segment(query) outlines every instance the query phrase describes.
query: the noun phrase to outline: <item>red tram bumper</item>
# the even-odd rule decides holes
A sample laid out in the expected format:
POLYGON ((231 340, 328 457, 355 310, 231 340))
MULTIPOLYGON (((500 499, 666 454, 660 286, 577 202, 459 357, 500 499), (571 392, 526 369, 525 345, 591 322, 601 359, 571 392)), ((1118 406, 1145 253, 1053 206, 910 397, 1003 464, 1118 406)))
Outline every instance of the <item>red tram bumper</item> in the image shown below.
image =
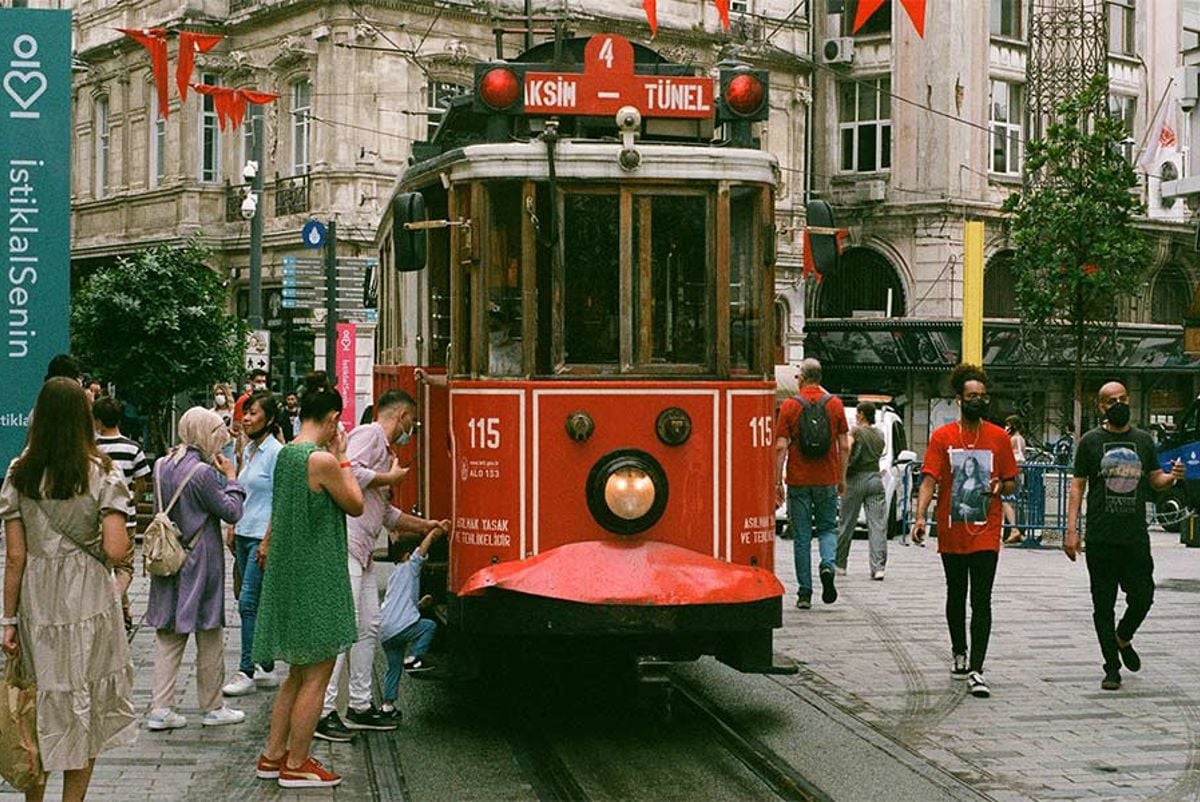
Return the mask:
POLYGON ((760 673, 786 673, 790 668, 773 663, 772 630, 782 625, 783 586, 772 572, 760 568, 727 563, 677 546, 638 539, 626 541, 588 541, 568 544, 526 560, 488 566, 472 575, 450 603, 450 624, 466 635, 620 641, 625 648, 674 660, 690 660, 709 653, 738 670, 760 673))

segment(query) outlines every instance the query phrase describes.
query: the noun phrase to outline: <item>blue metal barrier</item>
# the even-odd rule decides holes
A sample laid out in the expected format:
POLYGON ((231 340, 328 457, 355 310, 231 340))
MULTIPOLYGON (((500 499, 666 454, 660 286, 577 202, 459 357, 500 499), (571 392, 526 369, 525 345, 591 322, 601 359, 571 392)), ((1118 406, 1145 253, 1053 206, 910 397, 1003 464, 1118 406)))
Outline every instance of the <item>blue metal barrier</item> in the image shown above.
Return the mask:
MULTIPOLYGON (((1032 463, 1023 463, 1021 467, 1021 480, 1016 499, 1016 526, 1023 535, 1022 546, 1036 548, 1043 544, 1048 536, 1060 542, 1067 525, 1068 500, 1071 478, 1071 467, 1067 465, 1032 463)), ((917 495, 921 479, 921 463, 912 463, 904 467, 903 492, 900 501, 903 511, 902 533, 907 536, 915 519, 917 495)), ((929 533, 936 537, 936 527, 933 516, 937 501, 935 500, 929 511, 929 533)), ((1006 525, 1005 534, 1009 531, 1006 525)))

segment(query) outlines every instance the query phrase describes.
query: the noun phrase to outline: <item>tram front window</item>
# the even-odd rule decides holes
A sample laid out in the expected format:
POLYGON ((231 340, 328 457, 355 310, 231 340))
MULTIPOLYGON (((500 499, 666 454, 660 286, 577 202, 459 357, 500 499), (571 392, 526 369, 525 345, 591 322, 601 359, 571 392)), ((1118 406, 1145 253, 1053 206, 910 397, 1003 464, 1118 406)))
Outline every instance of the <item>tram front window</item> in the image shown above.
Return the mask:
POLYGON ((676 364, 707 365, 709 361, 711 288, 708 252, 708 198, 705 194, 636 196, 632 238, 636 293, 635 334, 637 361, 641 364, 676 364))
POLYGON ((564 261, 564 303, 563 326, 565 361, 572 364, 617 364, 620 353, 620 237, 619 202, 617 194, 593 194, 571 193, 564 197, 563 243, 564 261))

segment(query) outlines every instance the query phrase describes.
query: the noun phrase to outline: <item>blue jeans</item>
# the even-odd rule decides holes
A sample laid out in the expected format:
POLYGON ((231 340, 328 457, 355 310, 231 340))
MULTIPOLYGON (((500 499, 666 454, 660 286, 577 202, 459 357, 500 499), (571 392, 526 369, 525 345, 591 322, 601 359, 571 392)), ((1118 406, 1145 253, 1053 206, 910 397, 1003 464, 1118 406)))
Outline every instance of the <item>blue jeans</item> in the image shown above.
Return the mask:
MULTIPOLYGON (((252 678, 256 669, 251 656, 257 613, 263 578, 263 574, 255 557, 262 540, 235 535, 235 560, 242 578, 242 582, 238 600, 238 607, 241 623, 241 650, 239 670, 252 678)), ((265 671, 273 671, 274 662, 262 666, 265 671)))
POLYGON ((787 490, 788 518, 793 540, 796 571, 799 595, 812 595, 811 542, 815 534, 818 541, 821 569, 834 570, 837 545, 837 528, 838 496, 836 486, 796 486, 788 485, 787 490))
POLYGON ((402 672, 406 649, 410 658, 421 657, 428 652, 437 628, 436 622, 426 618, 421 618, 381 644, 387 659, 387 667, 381 699, 385 702, 395 702, 398 696, 398 686, 402 672))

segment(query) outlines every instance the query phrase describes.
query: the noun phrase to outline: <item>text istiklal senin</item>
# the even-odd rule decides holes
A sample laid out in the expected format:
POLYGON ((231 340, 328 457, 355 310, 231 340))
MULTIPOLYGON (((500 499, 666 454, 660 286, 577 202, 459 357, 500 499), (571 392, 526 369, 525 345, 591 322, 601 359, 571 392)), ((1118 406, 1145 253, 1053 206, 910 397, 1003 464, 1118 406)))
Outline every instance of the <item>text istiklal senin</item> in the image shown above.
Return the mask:
POLYGON ((7 164, 6 206, 4 217, 7 222, 5 236, 8 254, 5 331, 8 356, 12 358, 23 358, 28 354, 30 341, 37 333, 29 327, 29 309, 31 289, 37 283, 39 275, 39 259, 30 241, 39 234, 39 211, 36 184, 36 169, 45 166, 43 161, 12 159, 7 164))

